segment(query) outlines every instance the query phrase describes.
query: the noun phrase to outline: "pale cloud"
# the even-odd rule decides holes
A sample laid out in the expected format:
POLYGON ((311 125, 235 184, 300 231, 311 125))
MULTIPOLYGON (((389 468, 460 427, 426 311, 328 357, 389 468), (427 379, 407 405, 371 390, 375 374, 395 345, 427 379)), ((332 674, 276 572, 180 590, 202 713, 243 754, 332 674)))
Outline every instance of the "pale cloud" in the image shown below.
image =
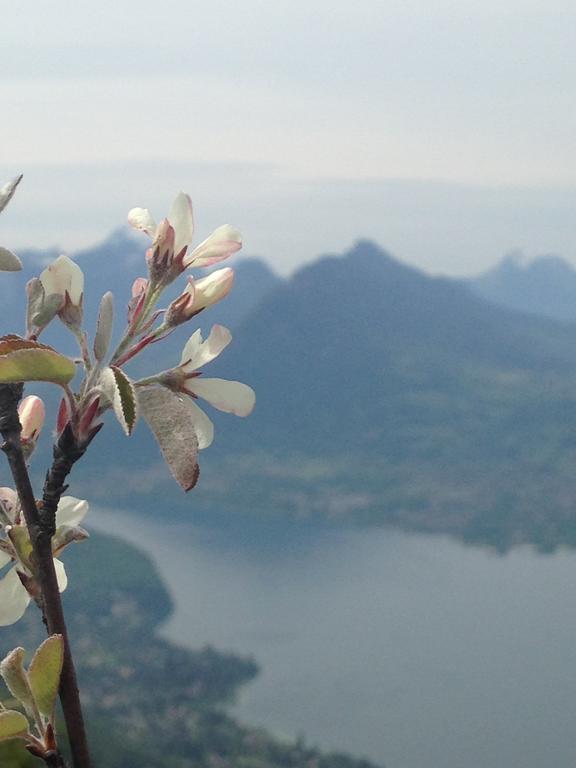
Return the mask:
POLYGON ((576 80, 572 31, 576 17, 574 4, 554 0, 546 5, 530 0, 489 1, 411 0, 306 1, 224 0, 168 0, 162 4, 125 1, 112 8, 83 0, 52 0, 51 4, 22 0, 15 4, 0 0, 2 65, 0 101, 4 108, 0 134, 0 161, 30 157, 41 162, 181 156, 190 160, 280 163, 290 172, 362 178, 366 176, 438 178, 499 183, 576 182, 575 113, 572 103, 576 80))
POLYGON ((86 244, 122 221, 125 209, 141 203, 160 208, 178 187, 197 191, 206 202, 207 228, 222 222, 216 212, 231 208, 233 223, 254 233, 253 250, 269 255, 274 247, 284 271, 319 250, 338 249, 359 235, 372 235, 416 263, 432 268, 466 271, 512 247, 574 252, 564 215, 573 199, 567 189, 576 182, 574 31, 576 8, 568 1, 497 0, 273 0, 166 0, 162 3, 126 0, 111 7, 85 0, 17 1, 0 0, 2 66, 0 70, 0 177, 25 171, 27 185, 21 199, 35 203, 36 232, 30 229, 32 217, 14 213, 11 222, 27 223, 24 235, 3 221, 18 244, 33 234, 64 245, 86 244), (271 238, 282 217, 291 222, 280 247, 271 238), (428 179, 432 185, 403 186, 398 180, 428 179), (86 199, 93 214, 83 218, 78 201, 86 199), (462 196, 462 211, 448 190, 462 196), (445 188, 436 179, 455 183, 445 188))

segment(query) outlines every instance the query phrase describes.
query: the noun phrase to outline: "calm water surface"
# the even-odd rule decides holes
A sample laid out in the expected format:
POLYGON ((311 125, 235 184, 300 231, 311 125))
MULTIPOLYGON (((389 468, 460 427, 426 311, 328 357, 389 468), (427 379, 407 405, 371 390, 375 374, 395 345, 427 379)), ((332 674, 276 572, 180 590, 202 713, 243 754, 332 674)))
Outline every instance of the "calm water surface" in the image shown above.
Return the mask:
POLYGON ((385 530, 347 531, 272 528, 222 531, 182 524, 165 526, 116 512, 95 510, 90 522, 129 539, 151 553, 175 600, 176 612, 162 630, 166 637, 193 648, 205 643, 254 656, 263 669, 258 679, 243 690, 235 712, 247 723, 265 725, 281 736, 304 735, 309 743, 363 755, 392 768, 571 768, 576 767, 576 553, 564 552, 545 557, 523 548, 502 557, 443 538, 406 535, 385 530))

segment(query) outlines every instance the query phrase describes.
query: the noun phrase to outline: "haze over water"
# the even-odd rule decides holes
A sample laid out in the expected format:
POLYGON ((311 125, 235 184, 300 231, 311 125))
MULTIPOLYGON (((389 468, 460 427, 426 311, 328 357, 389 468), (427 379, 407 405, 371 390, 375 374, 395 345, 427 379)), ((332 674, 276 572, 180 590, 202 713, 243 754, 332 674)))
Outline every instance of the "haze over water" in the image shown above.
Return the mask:
POLYGON ((263 724, 286 736, 304 735, 308 742, 363 755, 393 768, 420 768, 426 765, 450 768, 573 767, 576 761, 574 706, 576 699, 576 611, 572 585, 576 579, 576 553, 565 551, 545 557, 523 547, 503 557, 444 538, 408 535, 383 529, 343 531, 281 527, 217 530, 181 524, 175 528, 123 514, 95 510, 90 522, 126 537, 152 554, 177 606, 163 633, 176 642, 194 647, 206 644, 255 656, 263 671, 244 691, 235 710, 247 724, 263 724))

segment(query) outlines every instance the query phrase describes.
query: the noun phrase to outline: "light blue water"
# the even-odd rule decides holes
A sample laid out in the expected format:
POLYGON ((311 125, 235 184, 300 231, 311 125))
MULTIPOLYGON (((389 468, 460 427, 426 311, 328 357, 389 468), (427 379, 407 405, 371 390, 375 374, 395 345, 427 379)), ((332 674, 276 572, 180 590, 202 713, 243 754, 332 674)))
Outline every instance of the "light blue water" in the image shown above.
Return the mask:
POLYGON ((442 538, 407 535, 386 530, 338 531, 305 529, 221 532, 188 525, 170 525, 116 513, 94 511, 91 522, 128 538, 152 554, 174 598, 177 609, 162 633, 181 644, 195 647, 209 642, 219 648, 254 655, 263 670, 257 681, 245 688, 235 711, 247 723, 264 725, 286 736, 305 735, 307 742, 363 755, 394 768, 570 768, 576 767, 576 553, 564 552, 545 557, 523 548, 501 557, 442 538))

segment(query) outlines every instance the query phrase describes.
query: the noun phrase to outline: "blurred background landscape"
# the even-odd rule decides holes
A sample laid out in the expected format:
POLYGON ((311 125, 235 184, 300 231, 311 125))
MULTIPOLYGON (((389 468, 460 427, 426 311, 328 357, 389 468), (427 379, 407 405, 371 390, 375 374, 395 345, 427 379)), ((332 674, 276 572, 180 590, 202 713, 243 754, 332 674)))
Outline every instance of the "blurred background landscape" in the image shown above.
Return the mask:
MULTIPOLYGON (((206 334, 215 322, 230 327, 234 340, 207 374, 248 382, 257 392, 257 408, 247 420, 215 413, 216 442, 201 455, 199 485, 185 496, 174 483, 145 424, 128 440, 112 418, 71 476, 70 494, 90 500, 90 540, 65 554, 71 585, 65 594, 98 768, 423 768, 572 768, 576 759, 576 616, 573 585, 576 581, 576 162, 573 57, 575 11, 571 3, 442 1, 276 2, 125 2, 113 11, 81 0, 10 4, 0 0, 0 177, 25 176, 0 225, 0 243, 18 252, 25 269, 0 281, 3 332, 23 332, 25 283, 61 252, 74 256, 86 275, 86 327, 92 333, 100 296, 112 289, 120 334, 131 283, 145 272, 146 240, 125 228, 126 212, 144 205, 160 220, 181 188, 193 197, 198 242, 225 221, 244 232, 244 251, 229 262, 237 274, 229 297, 196 318, 206 334)), ((134 378, 174 366, 193 327, 181 328, 126 367, 134 378)), ((31 610, 22 624, 0 631, 0 651, 37 641, 43 627, 31 610)), ((48 427, 31 468, 38 489, 51 453, 48 427)), ((55 323, 45 333, 45 341, 75 356, 74 339, 55 323)), ((7 768, 35 765, 12 745, 0 755, 7 768)), ((54 410, 58 393, 37 387, 54 410)))

